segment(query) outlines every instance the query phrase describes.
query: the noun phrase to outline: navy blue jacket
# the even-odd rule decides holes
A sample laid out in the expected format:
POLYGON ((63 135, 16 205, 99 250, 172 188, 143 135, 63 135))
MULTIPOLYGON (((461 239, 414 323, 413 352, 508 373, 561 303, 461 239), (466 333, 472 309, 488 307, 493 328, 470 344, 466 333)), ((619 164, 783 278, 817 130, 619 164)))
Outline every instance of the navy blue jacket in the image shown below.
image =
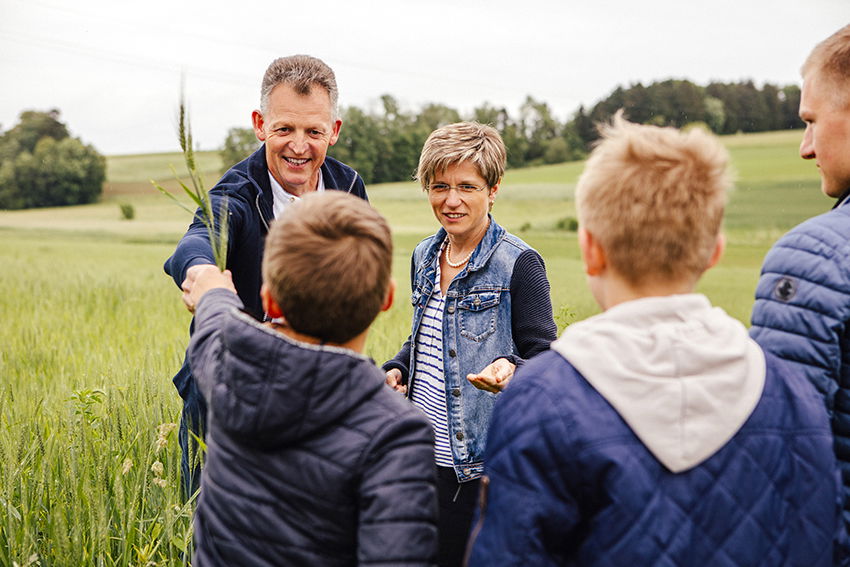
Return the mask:
POLYGON ((808 220, 790 231, 775 244, 765 258, 756 292, 756 299, 752 314, 751 336, 766 350, 787 361, 799 375, 805 376, 822 394, 831 416, 835 450, 842 473, 844 489, 845 524, 850 525, 850 205, 845 201, 831 211, 808 220))
POLYGON ((603 566, 776 566, 825 567, 833 564, 834 541, 842 538, 839 483, 827 418, 818 393, 804 380, 790 374, 782 362, 767 354, 766 379, 761 399, 745 424, 724 447, 696 467, 674 475, 653 456, 608 402, 558 353, 550 350, 525 363, 496 403, 485 458, 485 472, 489 478, 486 506, 474 531, 470 566, 533 565, 539 567, 560 565, 603 566))
POLYGON ((242 302, 230 291, 219 289, 209 291, 198 304, 195 330, 188 353, 197 383, 208 402, 207 456, 195 520, 196 566, 325 566, 384 565, 413 566, 432 565, 436 554, 436 496, 432 430, 425 416, 384 384, 384 374, 367 358, 346 349, 301 343, 272 330, 239 310, 242 302))

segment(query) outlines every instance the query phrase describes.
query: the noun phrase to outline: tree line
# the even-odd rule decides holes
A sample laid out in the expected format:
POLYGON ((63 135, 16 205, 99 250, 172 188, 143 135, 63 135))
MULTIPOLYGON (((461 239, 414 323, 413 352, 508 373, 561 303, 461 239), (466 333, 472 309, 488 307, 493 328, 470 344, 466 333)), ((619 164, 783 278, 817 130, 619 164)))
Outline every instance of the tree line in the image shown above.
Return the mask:
MULTIPOLYGON (((623 108, 627 119, 639 123, 679 127, 701 124, 717 134, 727 134, 799 128, 803 126, 797 115, 801 89, 795 85, 779 87, 768 83, 760 87, 749 81, 731 83, 713 82, 704 87, 688 81, 671 79, 644 85, 638 83, 625 88, 620 86, 590 108, 580 107, 567 121, 560 121, 546 102, 528 96, 516 114, 512 115, 503 107, 482 104, 466 116, 443 104, 428 104, 416 112, 403 110, 392 95, 382 95, 378 111, 367 112, 353 105, 340 110, 344 125, 338 143, 329 150, 332 156, 354 167, 368 183, 375 183, 410 180, 418 162, 419 153, 426 138, 437 127, 464 119, 474 120, 494 126, 502 135, 508 151, 508 166, 514 168, 584 159, 598 135, 596 124, 609 120, 618 109, 623 108)), ((229 131, 221 156, 226 168, 242 159, 259 145, 251 129, 234 128, 229 131)))
POLYGON ((92 147, 75 138, 71 137, 65 124, 59 120, 60 110, 53 109, 46 112, 30 110, 21 113, 18 124, 9 130, 0 134, 0 209, 21 209, 25 208, 84 204, 96 201, 101 194, 106 171, 106 159, 92 147))
MULTIPOLYGON (((514 116, 507 109, 485 103, 463 117, 457 110, 439 103, 428 104, 416 111, 405 110, 393 96, 387 94, 380 97, 379 111, 365 111, 353 105, 340 110, 345 125, 331 155, 355 168, 368 184, 410 180, 417 165, 422 145, 429 134, 440 126, 465 119, 490 124, 500 132, 508 149, 508 167, 514 168, 583 159, 598 137, 597 124, 608 121, 615 112, 622 108, 627 118, 639 123, 679 127, 701 124, 718 134, 767 131, 803 127, 797 115, 801 90, 797 85, 779 86, 768 83, 758 88, 752 81, 730 83, 714 82, 702 87, 687 80, 669 79, 644 86, 640 83, 618 88, 590 108, 580 107, 567 121, 558 120, 547 103, 528 96, 514 116)), ((29 110, 21 113, 19 123, 6 132, 0 132, 0 210, 93 203, 100 196, 105 175, 105 160, 93 147, 71 137, 57 109, 44 112, 29 110)), ((221 153, 225 170, 248 155, 259 145, 251 128, 230 128, 221 153)))

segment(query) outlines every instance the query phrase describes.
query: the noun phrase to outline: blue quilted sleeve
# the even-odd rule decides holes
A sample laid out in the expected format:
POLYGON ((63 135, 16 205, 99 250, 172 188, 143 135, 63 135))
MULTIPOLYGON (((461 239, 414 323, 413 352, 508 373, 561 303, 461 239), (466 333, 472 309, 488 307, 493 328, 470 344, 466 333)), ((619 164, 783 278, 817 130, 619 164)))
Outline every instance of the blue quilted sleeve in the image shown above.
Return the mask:
POLYGON ((847 348, 847 323, 850 318, 850 261, 848 245, 850 238, 850 217, 840 208, 802 224, 781 238, 766 256, 757 288, 752 317, 751 336, 766 350, 789 362, 801 374, 806 376, 826 398, 829 409, 833 409, 835 396, 841 382, 843 358, 847 348))

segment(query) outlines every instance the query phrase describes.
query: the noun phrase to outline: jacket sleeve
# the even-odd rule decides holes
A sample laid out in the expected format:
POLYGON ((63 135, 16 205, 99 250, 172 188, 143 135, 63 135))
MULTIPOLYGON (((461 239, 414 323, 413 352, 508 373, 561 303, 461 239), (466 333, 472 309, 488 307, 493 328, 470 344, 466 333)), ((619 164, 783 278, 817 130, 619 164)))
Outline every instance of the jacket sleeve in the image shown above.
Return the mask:
POLYGON ((510 285, 512 332, 518 355, 508 354, 497 358, 505 358, 517 365, 523 364, 526 359, 549 349, 551 342, 557 338, 557 328, 554 320, 550 292, 550 287, 543 260, 535 250, 529 249, 520 254, 515 263, 510 285))
POLYGON ((383 364, 382 369, 386 372, 394 368, 399 369, 402 375, 402 382, 406 384, 408 382, 409 374, 409 364, 412 340, 411 336, 409 336, 395 357, 383 364))
MULTIPOLYGON (((413 347, 413 338, 410 334, 395 357, 383 364, 382 368, 385 372, 395 368, 401 371, 403 383, 407 384, 409 377, 409 366, 411 350, 413 347)), ((411 260, 410 273, 411 289, 415 284, 414 280, 415 276, 415 253, 411 260)))
POLYGON ((188 349, 188 357, 193 376, 204 399, 209 400, 218 375, 217 371, 222 351, 222 345, 221 332, 224 325, 224 318, 234 309, 242 309, 242 302, 235 293, 225 289, 212 289, 203 295, 197 306, 194 323, 195 331, 190 341, 188 349))
MULTIPOLYGON (((192 222, 184 235, 179 242, 172 256, 165 261, 164 270, 171 277, 179 288, 185 279, 188 268, 201 264, 215 264, 214 257, 207 228, 201 219, 200 207, 196 212, 192 222)), ((231 248, 230 244, 237 236, 239 215, 233 214, 236 203, 231 199, 227 199, 228 213, 228 236, 229 242, 227 248, 231 248)), ((218 225, 219 213, 224 202, 224 192, 219 188, 215 188, 209 192, 212 209, 214 213, 216 226, 218 225)))
POLYGON ((423 566, 435 564, 437 551, 437 508, 435 467, 433 459, 433 435, 431 427, 426 418, 416 411, 408 411, 392 422, 374 437, 366 452, 359 495, 358 548, 358 565, 372 565, 423 566))
POLYGON ((766 256, 756 291, 756 299, 752 314, 751 336, 767 351, 787 361, 797 375, 806 377, 824 397, 833 428, 835 453, 843 476, 844 524, 850 527, 850 371, 846 370, 850 349, 850 225, 843 207, 803 223, 780 239, 766 256))
POLYGON ((496 404, 492 418, 484 460, 488 486, 486 494, 482 494, 479 513, 470 544, 469 567, 502 566, 554 566, 563 564, 571 537, 579 523, 579 508, 569 479, 578 479, 578 473, 568 459, 575 454, 570 442, 571 434, 552 402, 558 398, 528 380, 532 364, 519 369, 511 387, 503 392, 496 404))
MULTIPOLYGON (((751 336, 766 350, 789 362, 799 372, 807 377, 826 398, 831 410, 837 401, 835 397, 840 385, 843 348, 847 332, 847 323, 850 318, 850 289, 848 243, 844 239, 836 245, 835 236, 818 223, 809 222, 794 230, 778 241, 766 256, 756 291, 756 300, 753 308, 751 336)), ((822 216, 812 220, 829 221, 828 217, 822 216)), ((850 402, 843 410, 850 413, 850 402)))

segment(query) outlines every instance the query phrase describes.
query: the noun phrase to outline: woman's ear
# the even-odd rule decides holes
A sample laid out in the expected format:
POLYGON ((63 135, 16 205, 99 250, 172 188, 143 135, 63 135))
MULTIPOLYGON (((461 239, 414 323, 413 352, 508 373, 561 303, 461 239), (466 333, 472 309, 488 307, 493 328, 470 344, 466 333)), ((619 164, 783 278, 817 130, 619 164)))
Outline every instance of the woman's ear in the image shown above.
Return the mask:
POLYGON ((283 316, 281 308, 271 295, 270 288, 264 283, 261 288, 260 293, 263 309, 270 319, 276 319, 283 316))
POLYGON ((500 178, 496 184, 489 188, 488 197, 489 201, 488 206, 488 210, 492 211, 495 201, 496 196, 498 192, 502 179, 500 178))
POLYGON ((497 183, 492 186, 489 191, 489 196, 490 194, 491 201, 494 201, 499 189, 502 179, 501 177, 497 182, 497 183))
POLYGON ((585 273, 589 276, 598 276, 604 271, 607 265, 607 260, 604 249, 600 245, 598 240, 588 231, 584 228, 580 227, 578 233, 578 237, 581 253, 585 268, 585 273))

